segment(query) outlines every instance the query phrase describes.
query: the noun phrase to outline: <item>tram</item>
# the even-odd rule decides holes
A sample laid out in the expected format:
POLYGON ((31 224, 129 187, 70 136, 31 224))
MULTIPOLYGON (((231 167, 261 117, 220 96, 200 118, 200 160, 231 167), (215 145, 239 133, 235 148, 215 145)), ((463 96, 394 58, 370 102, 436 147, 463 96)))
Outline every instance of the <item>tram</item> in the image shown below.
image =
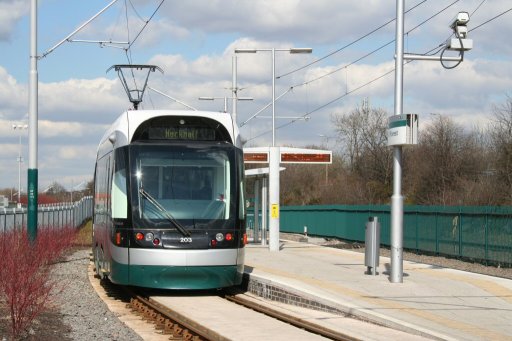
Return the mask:
POLYGON ((100 278, 108 277, 115 284, 165 289, 211 289, 239 285, 242 280, 245 250, 247 240, 245 224, 243 152, 237 127, 229 113, 168 110, 129 110, 121 115, 107 131, 99 144, 94 177, 93 252, 95 271, 100 278))

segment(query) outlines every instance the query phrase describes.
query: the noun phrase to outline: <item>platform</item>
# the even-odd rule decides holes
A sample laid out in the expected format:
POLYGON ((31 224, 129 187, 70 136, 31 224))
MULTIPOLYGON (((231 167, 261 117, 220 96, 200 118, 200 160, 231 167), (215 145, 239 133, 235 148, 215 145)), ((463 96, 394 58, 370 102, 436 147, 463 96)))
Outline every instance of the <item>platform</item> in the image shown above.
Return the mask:
POLYGON ((512 280, 466 272, 407 261, 403 263, 404 274, 402 283, 390 283, 388 271, 390 258, 381 257, 377 276, 365 274, 364 253, 325 247, 306 243, 281 240, 281 252, 270 252, 267 247, 253 244, 247 246, 245 264, 249 290, 259 295, 284 302, 331 312, 344 313, 414 335, 441 340, 512 340, 512 280))

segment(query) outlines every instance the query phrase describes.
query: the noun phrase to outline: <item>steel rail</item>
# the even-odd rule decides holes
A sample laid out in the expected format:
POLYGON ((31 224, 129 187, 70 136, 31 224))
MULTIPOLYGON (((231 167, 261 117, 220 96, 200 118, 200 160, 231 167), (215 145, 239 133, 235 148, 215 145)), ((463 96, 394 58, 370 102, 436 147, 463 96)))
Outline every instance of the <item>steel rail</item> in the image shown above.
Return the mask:
POLYGON ((145 318, 154 321, 159 329, 163 329, 165 333, 169 333, 173 335, 173 337, 180 337, 186 340, 192 340, 196 341, 203 340, 208 340, 225 341, 229 340, 216 332, 188 318, 182 314, 175 311, 166 306, 147 298, 134 294, 130 302, 130 305, 133 310, 138 311, 143 314, 145 318))
POLYGON ((316 324, 294 316, 289 315, 268 307, 262 305, 247 299, 240 297, 240 295, 232 295, 228 294, 223 297, 228 300, 259 312, 279 320, 290 324, 296 327, 307 331, 333 340, 346 341, 360 341, 363 339, 356 338, 343 333, 339 332, 320 326, 316 324))

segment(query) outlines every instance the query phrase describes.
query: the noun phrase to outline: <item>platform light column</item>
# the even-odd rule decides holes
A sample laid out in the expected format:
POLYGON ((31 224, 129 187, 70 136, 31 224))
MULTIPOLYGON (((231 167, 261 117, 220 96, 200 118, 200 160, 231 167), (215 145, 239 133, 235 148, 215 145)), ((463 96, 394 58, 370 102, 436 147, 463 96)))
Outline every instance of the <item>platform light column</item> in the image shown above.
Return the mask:
POLYGON ((275 51, 281 51, 288 52, 292 54, 312 53, 312 48, 294 48, 280 49, 273 48, 269 49, 235 49, 235 53, 255 53, 259 51, 264 51, 271 52, 272 60, 272 145, 270 149, 269 162, 269 215, 269 251, 279 251, 279 243, 280 223, 279 219, 280 211, 280 155, 279 147, 276 146, 275 135, 275 51))

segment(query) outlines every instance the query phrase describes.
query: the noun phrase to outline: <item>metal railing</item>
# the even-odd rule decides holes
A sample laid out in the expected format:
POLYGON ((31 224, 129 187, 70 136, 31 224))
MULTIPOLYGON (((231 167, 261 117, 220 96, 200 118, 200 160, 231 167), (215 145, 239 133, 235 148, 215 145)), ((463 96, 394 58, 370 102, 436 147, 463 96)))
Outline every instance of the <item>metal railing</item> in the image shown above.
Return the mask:
MULTIPOLYGON (((51 228, 74 227, 76 228, 80 226, 88 219, 92 218, 93 208, 93 200, 92 196, 87 196, 76 202, 42 205, 38 205, 38 226, 51 228)), ((13 229, 23 229, 26 225, 28 212, 26 208, 0 208, 0 232, 4 232, 13 229)))
MULTIPOLYGON (((404 249, 415 251, 475 260, 484 263, 512 266, 512 207, 474 206, 404 206, 404 229, 403 242, 404 249)), ((369 217, 376 216, 381 224, 381 245, 390 245, 390 207, 386 205, 315 205, 310 206, 283 206, 280 210, 281 227, 279 231, 302 234, 306 228, 309 235, 330 238, 332 237, 355 242, 365 242, 365 224, 369 217)), ((249 230, 254 227, 254 212, 249 208, 247 225, 249 230)))

